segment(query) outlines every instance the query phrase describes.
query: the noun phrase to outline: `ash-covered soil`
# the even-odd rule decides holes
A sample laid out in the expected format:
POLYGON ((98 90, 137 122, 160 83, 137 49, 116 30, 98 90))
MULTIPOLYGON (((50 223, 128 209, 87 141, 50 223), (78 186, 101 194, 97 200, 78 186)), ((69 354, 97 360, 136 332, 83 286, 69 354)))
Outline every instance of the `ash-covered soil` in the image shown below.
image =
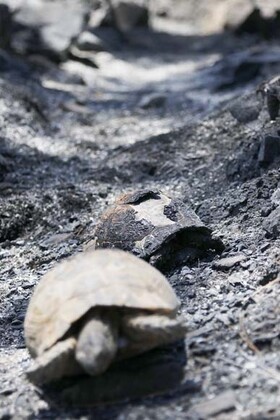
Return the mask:
MULTIPOLYGON (((217 418, 222 419, 279 419, 280 369, 279 361, 280 345, 279 250, 280 186, 279 158, 276 152, 264 163, 258 151, 265 135, 279 136, 280 121, 270 122, 265 106, 257 119, 239 122, 230 112, 233 106, 245 115, 250 105, 257 107, 256 86, 265 79, 279 72, 279 49, 276 43, 256 43, 254 38, 236 38, 232 35, 190 36, 143 32, 139 30, 131 35, 130 43, 112 53, 104 52, 96 54, 99 70, 70 61, 58 66, 45 61, 19 59, 7 54, 1 55, 0 92, 0 260, 0 419, 18 418, 179 419, 217 418), (24 346, 23 322, 28 301, 39 278, 60 260, 82 250, 93 237, 94 228, 100 215, 121 193, 147 187, 157 188, 188 203, 225 244, 224 253, 166 273, 182 302, 181 313, 190 327, 184 344, 187 358, 184 368, 185 384, 164 396, 147 398, 104 407, 71 409, 29 384, 24 373, 31 360, 24 346)), ((170 357, 178 358, 182 343, 170 350, 170 357)))

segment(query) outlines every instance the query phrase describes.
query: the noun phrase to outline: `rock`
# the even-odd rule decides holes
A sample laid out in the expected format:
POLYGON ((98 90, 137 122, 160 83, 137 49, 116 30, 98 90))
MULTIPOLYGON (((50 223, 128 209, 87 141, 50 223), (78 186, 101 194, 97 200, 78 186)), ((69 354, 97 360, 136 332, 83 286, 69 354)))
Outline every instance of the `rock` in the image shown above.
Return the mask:
POLYGON ((0 419, 3 420, 8 420, 12 419, 12 415, 11 411, 7 408, 5 409, 1 409, 0 412, 0 419))
POLYGON ((86 32, 81 33, 77 41, 77 46, 79 50, 86 51, 103 51, 108 49, 108 46, 103 42, 101 38, 96 35, 95 34, 88 31, 84 31, 86 32))
POLYGON ((7 172, 10 165, 9 164, 9 163, 5 157, 3 157, 0 153, 0 179, 3 180, 4 178, 5 173, 7 172))
POLYGON ((69 58, 75 61, 77 61, 83 64, 94 68, 98 68, 98 66, 95 60, 95 57, 93 53, 89 51, 82 51, 77 48, 78 47, 72 46, 70 49, 68 54, 69 58))
POLYGON ((88 24, 88 29, 93 30, 91 29, 110 27, 122 32, 127 32, 136 27, 148 25, 149 17, 149 11, 146 0, 110 0, 100 4, 91 12, 88 24))
POLYGON ((71 237, 72 239, 72 233, 59 233, 52 235, 43 241, 39 243, 39 247, 43 249, 47 249, 57 245, 70 239, 71 237))
MULTIPOLYGON (((215 78, 213 81, 213 89, 217 91, 218 90, 228 89, 234 87, 241 86, 251 81, 260 75, 264 63, 260 59, 260 54, 253 55, 250 51, 239 53, 226 56, 216 62, 212 69, 212 73, 215 78)), ((242 104, 242 108, 247 105, 250 98, 248 94, 246 100, 242 104)), ((256 102, 256 98, 252 94, 251 101, 256 102)), ((269 57, 263 58, 269 60, 269 57)))
POLYGON ((228 283, 234 287, 245 284, 244 283, 244 275, 243 277, 242 273, 234 272, 228 278, 228 283))
POLYGON ((127 32, 138 26, 147 26, 149 19, 149 14, 147 6, 145 0, 111 0, 111 4, 113 17, 115 25, 117 29, 123 32, 127 32))
POLYGON ((270 236, 277 238, 280 233, 280 206, 278 206, 275 210, 270 213, 270 214, 265 220, 263 224, 264 229, 265 229, 270 236))
POLYGON ((222 270, 227 270, 233 267, 246 259, 247 258, 243 255, 242 254, 238 255, 232 256, 225 258, 223 258, 213 263, 214 268, 222 270))
POLYGON ((270 246, 270 245, 268 242, 263 244, 260 246, 260 251, 263 252, 267 250, 270 246))
POLYGON ((4 4, 0 4, 0 48, 2 48, 6 49, 10 47, 11 36, 12 32, 12 13, 8 5, 4 4))
POLYGON ((265 20, 260 9, 257 7, 252 10, 248 16, 237 26, 235 31, 239 34, 246 33, 254 33, 263 34, 266 25, 265 24, 265 20))
POLYGON ((280 187, 278 188, 277 188, 275 192, 273 194, 271 198, 272 203, 277 204, 275 205, 280 205, 280 187))
POLYGON ((64 59, 67 54, 67 51, 72 42, 81 32, 87 18, 89 11, 89 4, 84 0, 78 0, 74 2, 70 0, 63 0, 55 2, 48 2, 41 0, 27 0, 21 3, 14 15, 14 20, 17 25, 17 31, 13 34, 12 43, 13 49, 22 54, 33 53, 47 54, 53 58, 64 59))
POLYGON ((255 7, 242 23, 237 27, 235 32, 238 34, 250 33, 251 34, 256 34, 261 37, 266 39, 270 38, 274 38, 280 36, 279 26, 280 20, 280 15, 279 11, 275 11, 275 14, 269 17, 264 16, 261 9, 257 7, 255 7))
MULTIPOLYGON (((213 78, 212 84, 214 89, 221 89, 225 87, 230 87, 247 83, 263 73, 263 67, 267 65, 273 65, 279 62, 280 56, 279 48, 272 49, 269 51, 263 47, 259 47, 255 50, 248 49, 244 51, 226 55, 220 59, 212 66, 210 74, 213 78)), ((280 97, 280 77, 278 75, 264 81, 258 85, 256 91, 252 93, 246 93, 243 97, 245 102, 252 99, 255 103, 257 99, 263 106, 265 97, 269 95, 277 98, 280 97)))
POLYGON ((204 419, 214 416, 227 411, 231 411, 235 409, 236 405, 236 400, 235 393, 231 390, 224 392, 217 396, 207 401, 198 404, 193 406, 192 410, 204 419))
POLYGON ((91 11, 89 20, 88 25, 88 27, 93 28, 97 28, 103 26, 107 26, 112 24, 112 15, 109 6, 110 5, 103 2, 100 4, 98 4, 95 9, 91 11))
POLYGON ((259 151, 258 158, 259 162, 262 163, 270 163, 274 161, 276 157, 280 157, 280 138, 279 136, 271 135, 267 135, 262 139, 259 151))
POLYGON ((142 109, 157 108, 163 107, 166 102, 166 98, 167 99, 165 95, 155 93, 153 94, 143 96, 139 103, 139 107, 144 108, 142 109))
POLYGON ((266 101, 266 105, 269 116, 272 121, 276 120, 279 114, 280 102, 280 77, 276 76, 271 79, 260 84, 257 90, 257 93, 261 94, 261 95, 266 101))
POLYGON ((185 27, 191 28, 192 32, 207 34, 216 34, 226 29, 234 30, 244 24, 256 9, 255 4, 257 3, 261 13, 261 17, 267 21, 272 20, 271 24, 275 23, 275 16, 276 12, 279 8, 279 2, 275 0, 266 1, 266 0, 249 1, 245 0, 200 0, 198 5, 197 0, 177 0, 171 2, 167 0, 150 1, 151 14, 163 17, 167 16, 180 22, 184 22, 185 27))
POLYGON ((3 387, 5 388, 0 389, 0 395, 3 396, 8 396, 12 394, 18 390, 14 387, 3 387))
POLYGON ((236 100, 235 100, 230 104, 228 109, 231 114, 237 121, 241 123, 246 124, 255 120, 258 119, 260 113, 263 107, 262 101, 257 98, 257 95, 253 94, 248 94, 242 96, 236 100))

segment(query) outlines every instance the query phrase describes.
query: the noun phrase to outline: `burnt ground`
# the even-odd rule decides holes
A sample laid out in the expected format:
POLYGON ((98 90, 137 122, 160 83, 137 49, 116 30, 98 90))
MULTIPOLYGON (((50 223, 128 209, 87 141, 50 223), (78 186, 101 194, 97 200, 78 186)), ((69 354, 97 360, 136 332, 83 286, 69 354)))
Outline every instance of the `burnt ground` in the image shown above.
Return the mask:
MULTIPOLYGON (((69 61, 60 66, 44 61, 21 59, 6 55, 1 56, 0 91, 0 243, 0 354, 0 418, 68 418, 133 419, 190 419, 214 417, 220 419, 258 419, 279 418, 280 366, 279 299, 279 210, 279 160, 275 154, 267 163, 259 162, 258 154, 264 135, 279 133, 280 121, 270 122, 265 107, 254 121, 238 121, 229 111, 234 106, 245 116, 249 106, 257 106, 255 87, 264 79, 279 72, 279 49, 276 43, 261 43, 253 38, 236 38, 231 35, 191 36, 137 31, 130 37, 130 42, 112 53, 99 53, 96 58, 99 70, 69 61), (147 398, 89 410, 69 408, 28 383, 23 373, 31 360, 24 346, 23 321, 29 298, 39 278, 58 261, 81 250, 93 236, 94 228, 101 213, 122 193, 145 187, 157 188, 188 203, 226 245, 222 255, 202 260, 189 267, 183 266, 166 273, 182 302, 181 313, 190 327, 185 342, 187 359, 184 369, 185 384, 164 396, 147 398), (226 268, 220 258, 242 256, 235 265, 226 268), (161 94, 159 104, 146 108, 149 94, 161 94), (216 397, 213 411, 205 402, 216 397), (216 408, 222 400, 224 408, 216 408)), ((170 357, 176 357, 175 345, 170 357)))

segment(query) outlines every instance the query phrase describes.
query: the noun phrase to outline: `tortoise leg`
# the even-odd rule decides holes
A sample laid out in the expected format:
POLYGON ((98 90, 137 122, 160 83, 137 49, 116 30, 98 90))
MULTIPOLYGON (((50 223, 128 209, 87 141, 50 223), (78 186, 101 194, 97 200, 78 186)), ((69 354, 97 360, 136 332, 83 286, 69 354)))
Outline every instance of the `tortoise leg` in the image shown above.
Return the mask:
POLYGON ((184 338, 186 331, 186 326, 183 321, 177 318, 171 318, 165 315, 150 314, 131 314, 123 317, 122 322, 122 330, 123 334, 127 339, 122 347, 120 347, 118 355, 120 359, 133 356, 150 350, 157 347, 171 343, 184 338))
POLYGON ((76 342, 75 338, 71 337, 63 341, 58 342, 52 347, 36 358, 32 366, 27 370, 26 375, 31 382, 37 385, 41 385, 61 379, 62 377, 76 375, 82 373, 81 369, 75 359, 75 352, 76 342))
POLYGON ((97 375, 103 373, 108 368, 115 356, 117 351, 118 334, 117 321, 112 313, 101 312, 92 312, 86 319, 77 338, 76 359, 87 374, 92 375, 97 375))

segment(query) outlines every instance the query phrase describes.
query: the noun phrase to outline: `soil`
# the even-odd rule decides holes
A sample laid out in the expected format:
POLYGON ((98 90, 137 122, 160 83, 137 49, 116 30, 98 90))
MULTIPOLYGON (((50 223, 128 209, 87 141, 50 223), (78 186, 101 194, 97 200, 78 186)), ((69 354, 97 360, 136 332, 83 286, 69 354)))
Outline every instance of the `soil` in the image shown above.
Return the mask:
MULTIPOLYGON (((279 399, 280 387, 279 276, 280 255, 279 240, 279 157, 273 156, 268 163, 260 162, 258 156, 260 145, 265 135, 278 135, 280 128, 279 119, 270 122, 266 107, 261 108, 259 117, 240 122, 231 112, 233 104, 245 115, 251 105, 257 107, 256 88, 260 82, 279 71, 279 48, 276 42, 261 42, 253 37, 238 38, 231 34, 196 36, 172 33, 168 24, 169 32, 135 30, 120 49, 96 54, 98 69, 69 60, 60 65, 36 57, 20 58, 7 54, 1 55, 0 92, 0 260, 0 375, 0 419, 42 418, 155 419, 193 419, 214 417, 218 419, 280 419, 279 399), (187 357, 184 367, 184 384, 163 396, 144 398, 108 406, 75 409, 53 400, 43 391, 32 386, 23 374, 31 361, 24 344, 23 325, 26 308, 34 287, 45 273, 59 261, 82 250, 94 236, 94 228, 101 214, 120 195, 140 188, 156 188, 187 203, 224 243, 225 249, 221 255, 213 255, 188 266, 179 266, 166 273, 182 302, 180 311, 190 328, 183 346, 187 357), (253 70, 247 63, 259 54, 253 70), (160 95, 160 101, 151 100, 149 108, 149 95, 160 95), (224 400, 224 407, 218 408, 219 400, 224 400)), ((176 344, 170 357, 176 357, 176 344)))

